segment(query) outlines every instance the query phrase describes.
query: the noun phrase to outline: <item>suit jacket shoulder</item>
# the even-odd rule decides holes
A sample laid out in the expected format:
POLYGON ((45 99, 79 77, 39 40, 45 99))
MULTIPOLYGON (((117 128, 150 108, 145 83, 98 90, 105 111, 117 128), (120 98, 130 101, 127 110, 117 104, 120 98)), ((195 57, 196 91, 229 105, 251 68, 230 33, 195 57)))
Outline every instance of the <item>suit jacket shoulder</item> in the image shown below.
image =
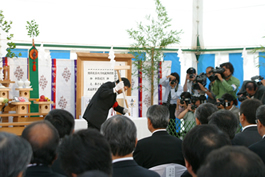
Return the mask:
POLYGON ((115 163, 113 163, 113 177, 159 177, 159 176, 156 172, 152 171, 149 170, 142 167, 138 165, 137 164, 134 160, 128 160, 124 161, 120 161, 115 163))
POLYGON ((53 172, 50 167, 43 165, 41 166, 32 166, 27 168, 25 174, 25 176, 23 177, 49 177, 47 176, 52 177, 66 177, 62 175, 57 173, 53 172))
POLYGON ((247 147, 261 140, 262 138, 259 134, 257 130, 257 127, 255 126, 253 127, 249 127, 244 130, 244 131, 237 134, 236 135, 232 141, 232 144, 235 145, 242 145, 247 147))
POLYGON ((250 146, 249 145, 249 149, 257 154, 263 161, 265 164, 265 150, 264 152, 265 146, 265 139, 262 139, 262 140, 258 142, 253 144, 250 146))
POLYGON ((182 152, 182 140, 170 135, 165 131, 158 131, 160 132, 156 132, 151 136, 138 141, 135 150, 133 154, 134 159, 137 163, 139 165, 145 168, 150 168, 158 165, 170 163, 175 163, 183 165, 185 165, 185 164, 182 152))

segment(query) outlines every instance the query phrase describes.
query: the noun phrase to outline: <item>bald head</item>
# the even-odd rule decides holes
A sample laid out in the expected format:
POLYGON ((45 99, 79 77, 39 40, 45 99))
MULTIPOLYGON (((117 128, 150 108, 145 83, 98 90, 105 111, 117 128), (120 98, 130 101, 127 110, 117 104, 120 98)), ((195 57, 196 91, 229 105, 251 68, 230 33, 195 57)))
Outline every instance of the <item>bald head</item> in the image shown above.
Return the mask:
POLYGON ((46 121, 39 121, 33 123, 26 127, 22 133, 22 137, 27 140, 30 144, 32 148, 33 152, 33 156, 31 162, 31 163, 44 164, 51 165, 56 156, 56 151, 59 141, 59 136, 57 131, 50 122, 46 121))

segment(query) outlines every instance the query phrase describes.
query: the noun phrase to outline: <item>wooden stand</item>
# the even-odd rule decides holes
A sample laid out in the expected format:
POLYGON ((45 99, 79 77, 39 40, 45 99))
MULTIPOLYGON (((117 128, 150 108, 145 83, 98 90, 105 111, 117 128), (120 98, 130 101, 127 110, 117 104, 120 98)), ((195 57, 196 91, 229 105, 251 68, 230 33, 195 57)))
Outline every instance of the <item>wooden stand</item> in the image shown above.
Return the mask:
POLYGON ((7 98, 8 100, 8 97, 10 89, 8 88, 0 88, 0 97, 7 98))
POLYGON ((19 95, 20 97, 24 97, 28 99, 30 98, 30 91, 34 90, 31 88, 17 88, 14 90, 19 90, 19 95))
POLYGON ((34 104, 39 104, 39 112, 42 113, 48 113, 50 110, 50 105, 54 103, 52 101, 42 102, 38 102, 34 101, 34 104))
POLYGON ((16 106, 16 113, 19 114, 27 114, 28 112, 28 105, 32 104, 30 103, 32 102, 12 102, 11 104, 16 106))

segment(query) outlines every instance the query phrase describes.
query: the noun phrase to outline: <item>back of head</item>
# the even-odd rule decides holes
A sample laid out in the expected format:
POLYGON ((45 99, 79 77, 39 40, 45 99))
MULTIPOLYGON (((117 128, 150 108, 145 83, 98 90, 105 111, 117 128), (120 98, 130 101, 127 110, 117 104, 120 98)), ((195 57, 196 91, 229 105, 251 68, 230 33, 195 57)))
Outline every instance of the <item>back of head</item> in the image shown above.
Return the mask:
POLYGON ((231 143, 227 135, 218 129, 216 126, 212 125, 200 125, 196 126, 187 133, 183 141, 182 146, 184 158, 189 162, 192 167, 193 172, 196 174, 197 171, 204 161, 207 155, 213 150, 221 147, 226 145, 230 145, 231 143))
POLYGON ((209 103, 204 103, 198 106, 198 107, 195 111, 195 118, 197 118, 200 122, 202 124, 208 124, 208 117, 212 115, 214 112, 218 111, 218 109, 216 105, 209 103))
POLYGON ((234 72, 234 69, 233 65, 229 62, 225 62, 227 63, 223 63, 219 66, 222 67, 220 68, 225 67, 230 70, 231 74, 235 73, 234 72))
POLYGON ((105 138, 96 130, 92 129, 87 129, 85 130, 81 130, 69 136, 65 136, 58 149, 58 155, 61 160, 61 164, 63 169, 70 177, 72 173, 79 175, 87 171, 98 170, 110 175, 112 172, 112 164, 111 153, 109 145, 105 138))
POLYGON ((128 118, 125 116, 120 115, 116 115, 108 119, 102 124, 101 128, 101 132, 105 137, 110 145, 111 150, 113 155, 116 156, 121 156, 119 157, 125 156, 133 152, 133 151, 135 147, 137 135, 136 127, 133 121, 128 118))
POLYGON ((256 114, 256 119, 259 119, 260 123, 264 126, 265 126, 265 105, 262 105, 257 109, 256 114))
POLYGON ((61 109, 54 109, 49 112, 48 115, 45 116, 45 120, 49 121, 57 130, 59 134, 59 137, 62 138, 66 135, 70 135, 73 131, 75 123, 73 115, 69 112, 65 110, 61 109))
MULTIPOLYGON (((124 86, 127 86, 129 89, 131 86, 130 81, 126 78, 122 77, 121 79, 124 83, 124 86)), ((119 83, 119 80, 116 80, 116 83, 119 83)))
POLYGON ((3 177, 17 177, 19 173, 24 172, 26 169, 28 164, 29 164, 32 154, 32 150, 30 145, 27 141, 20 137, 16 136, 16 135, 5 132, 0 132, 0 176, 3 177))
POLYGON ((173 76, 177 78, 176 79, 178 82, 179 84, 179 78, 180 78, 178 73, 174 72, 170 74, 173 76))
POLYGON ((243 114, 245 115, 246 119, 249 124, 255 124, 256 115, 256 111, 258 107, 262 105, 262 102, 260 100, 256 99, 247 99, 243 101, 240 106, 240 115, 243 114))
POLYGON ((251 151, 247 148, 243 146, 226 146, 219 149, 215 150, 210 153, 205 161, 205 162, 198 172, 197 176, 200 177, 213 177, 211 176, 218 177, 264 177, 265 175, 265 167, 263 163, 263 162, 258 155, 251 151))
POLYGON ((158 129, 160 128, 164 129, 168 126, 169 120, 169 115, 170 117, 169 111, 167 107, 162 105, 153 105, 149 107, 146 114, 146 117, 149 118, 154 129, 158 129))
POLYGON ((29 142, 31 146, 33 151, 33 155, 31 161, 32 165, 34 163, 38 164, 51 165, 54 160, 56 157, 56 150, 58 146, 59 140, 59 136, 57 131, 51 123, 47 121, 38 121, 31 124, 24 129, 21 136, 29 142))
POLYGON ((226 133, 227 133, 231 140, 234 138, 237 128, 239 124, 239 122, 236 116, 231 111, 225 110, 221 110, 214 113, 209 117, 209 121, 208 124, 213 124, 217 126, 218 128, 226 133))

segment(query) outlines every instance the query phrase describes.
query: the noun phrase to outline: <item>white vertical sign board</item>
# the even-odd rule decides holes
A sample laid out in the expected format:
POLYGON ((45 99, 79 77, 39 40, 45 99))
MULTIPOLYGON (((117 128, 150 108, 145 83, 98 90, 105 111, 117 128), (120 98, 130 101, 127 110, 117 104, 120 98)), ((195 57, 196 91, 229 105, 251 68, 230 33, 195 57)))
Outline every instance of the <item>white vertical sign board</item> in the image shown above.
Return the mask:
MULTIPOLYGON (((112 68, 110 62, 98 61, 84 61, 84 81, 83 79, 84 86, 83 91, 84 89, 84 95, 82 96, 90 96, 92 97, 99 87, 104 83, 109 81, 113 82, 117 80, 118 79, 116 71, 112 68)), ((117 62, 114 64, 119 65, 125 65, 125 62, 117 62)), ((124 77, 125 75, 125 70, 121 71, 121 76, 124 77)))

